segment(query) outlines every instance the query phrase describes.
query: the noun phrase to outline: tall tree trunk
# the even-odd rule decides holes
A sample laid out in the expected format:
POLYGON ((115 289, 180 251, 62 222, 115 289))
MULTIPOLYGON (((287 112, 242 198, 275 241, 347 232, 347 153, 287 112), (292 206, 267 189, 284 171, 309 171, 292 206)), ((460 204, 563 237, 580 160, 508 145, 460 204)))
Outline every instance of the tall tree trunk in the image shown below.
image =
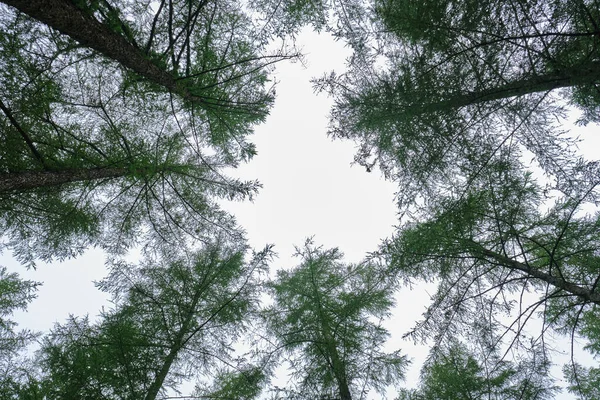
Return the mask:
POLYGON ((143 400, 155 400, 170 370, 172 365, 181 349, 181 343, 183 339, 183 331, 181 331, 175 342, 171 348, 160 369, 158 373, 155 377, 150 386, 143 400))
POLYGON ((116 61, 154 83, 164 87, 170 91, 179 94, 185 99, 199 103, 204 103, 202 98, 191 93, 185 86, 178 84, 173 74, 151 61, 147 54, 123 37, 76 6, 70 0, 0 0, 4 3, 10 5, 53 28, 69 36, 83 45, 93 49, 107 57, 116 61))
POLYGON ((351 393, 349 387, 349 383, 347 378, 346 369, 337 349, 336 342, 334 337, 327 317, 324 312, 320 298, 320 289, 317 285, 314 279, 314 275, 311 274, 312 278, 311 281, 315 297, 317 300, 317 312, 326 345, 326 349, 330 360, 330 364, 333 373, 336 379, 341 400, 352 400, 351 393))
POLYGON ((205 287, 200 287, 195 292, 189 308, 186 313, 186 317, 173 341, 168 353, 164 360, 160 369, 150 386, 144 400, 155 400, 159 392, 162 387, 167 376, 177 356, 190 338, 190 336, 186 339, 186 335, 196 335, 200 329, 199 328, 195 329, 191 332, 191 324, 196 314, 195 313, 199 301, 204 291, 205 287))
MULTIPOLYGON (((448 96, 443 100, 435 102, 427 102, 428 98, 424 103, 405 107, 407 113, 417 115, 440 111, 445 111, 496 100, 510 98, 535 93, 548 91, 560 88, 589 84, 600 82, 600 62, 594 61, 588 63, 553 73, 549 73, 544 75, 533 75, 498 86, 492 88, 471 92, 467 92, 452 96, 448 96)), ((440 94, 443 99, 443 94, 440 94)))
POLYGON ((352 400, 344 364, 342 362, 336 347, 334 343, 330 350, 334 372, 338 385, 338 389, 340 393, 340 400, 352 400))
POLYGON ((129 168, 92 168, 78 169, 27 171, 14 173, 8 173, 0 174, 0 193, 21 192, 38 188, 58 186, 64 184, 101 179, 122 177, 131 174, 129 168))

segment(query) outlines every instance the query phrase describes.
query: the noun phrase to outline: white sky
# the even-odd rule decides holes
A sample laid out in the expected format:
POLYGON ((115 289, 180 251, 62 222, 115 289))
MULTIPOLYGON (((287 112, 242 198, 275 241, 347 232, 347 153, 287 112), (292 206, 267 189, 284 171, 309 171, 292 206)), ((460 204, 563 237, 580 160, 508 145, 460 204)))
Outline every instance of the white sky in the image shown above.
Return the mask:
MULTIPOLYGON (((327 116, 332 102, 324 95, 315 96, 309 80, 335 69, 342 71, 345 58, 351 52, 327 36, 306 31, 298 38, 306 53, 307 69, 298 63, 278 65, 275 77, 278 81, 276 102, 265 124, 257 128, 252 140, 257 146, 258 154, 250 163, 235 171, 235 175, 241 178, 261 180, 263 187, 254 202, 228 203, 224 206, 236 215, 238 221, 247 231, 250 245, 259 249, 272 242, 279 256, 272 264, 272 270, 294 266, 299 261, 291 257, 294 252, 294 245, 301 246, 306 238, 314 235, 315 242, 326 247, 339 247, 345 254, 345 262, 358 262, 370 251, 375 250, 382 239, 391 235, 397 219, 393 197, 396 187, 394 183, 384 181, 378 172, 367 173, 361 166, 350 166, 354 153, 354 146, 351 142, 331 141, 326 135, 327 116)), ((95 288, 92 281, 102 279, 105 273, 102 252, 92 249, 81 258, 51 265, 39 263, 36 271, 27 271, 5 253, 0 259, 0 263, 19 273, 25 278, 44 282, 38 293, 38 298, 31 303, 28 313, 18 313, 16 317, 22 326, 35 330, 47 331, 56 322, 64 322, 68 314, 96 316, 102 305, 108 305, 106 296, 95 288)), ((426 348, 414 346, 399 339, 421 315, 429 299, 426 286, 417 286, 413 291, 403 290, 398 297, 399 303, 395 316, 387 325, 394 338, 389 350, 400 348, 415 360, 407 378, 407 387, 416 383, 421 362, 426 354, 426 348)), ((594 146, 584 148, 593 156, 598 149, 594 146)), ((429 287, 429 293, 433 294, 433 288, 429 287)), ((566 399, 564 394, 558 398, 566 399)))

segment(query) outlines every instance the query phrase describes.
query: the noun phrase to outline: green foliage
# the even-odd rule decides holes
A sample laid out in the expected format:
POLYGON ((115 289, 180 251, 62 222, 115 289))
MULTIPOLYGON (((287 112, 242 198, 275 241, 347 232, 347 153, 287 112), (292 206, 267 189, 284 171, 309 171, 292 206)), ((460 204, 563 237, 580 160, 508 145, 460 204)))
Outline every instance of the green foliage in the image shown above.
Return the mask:
POLYGON ((421 279, 439 284, 429 309, 408 336, 441 346, 457 336, 471 344, 479 332, 485 332, 485 348, 500 348, 535 365, 547 361, 549 350, 544 338, 552 331, 572 338, 577 334, 587 338, 591 352, 597 344, 596 326, 589 322, 597 319, 598 250, 600 246, 598 203, 599 164, 582 160, 576 151, 577 141, 566 135, 561 125, 571 104, 583 110, 582 124, 596 121, 599 47, 597 3, 586 1, 445 1, 421 2, 377 0, 371 3, 372 29, 366 33, 363 53, 350 60, 348 73, 327 76, 317 81, 317 87, 334 95, 330 134, 334 137, 354 140, 359 145, 355 160, 369 171, 378 164, 386 177, 397 182, 401 224, 396 235, 382 246, 380 255, 393 272, 408 283, 421 279), (538 316, 543 319, 533 333, 527 329, 538 316))
POLYGON ((141 398, 143 392, 137 385, 145 387, 150 379, 144 372, 145 363, 156 362, 160 352, 151 347, 138 328, 130 325, 125 321, 108 321, 102 326, 91 326, 87 317, 82 319, 72 317, 65 325, 58 325, 46 339, 43 346, 41 363, 46 387, 50 398, 79 398, 83 399, 106 398, 141 398))
POLYGON ((267 378, 263 371, 257 367, 243 367, 240 371, 232 372, 226 372, 216 377, 214 385, 211 389, 199 389, 196 394, 199 398, 222 399, 253 400, 257 398, 261 394, 262 388, 267 378))
MULTIPOLYGON (((103 312, 98 322, 91 324, 88 318, 72 318, 64 325, 57 325, 45 339, 39 355, 45 385, 51 398, 109 399, 152 399, 169 388, 177 388, 182 381, 195 378, 200 374, 208 376, 222 368, 231 368, 236 362, 232 355, 231 344, 243 334, 250 317, 257 309, 261 276, 265 269, 270 250, 266 249, 248 261, 244 261, 244 249, 229 248, 215 244, 196 254, 164 255, 160 260, 148 260, 137 266, 120 263, 113 266, 110 275, 98 284, 101 289, 113 294, 114 308, 103 312)), ((221 377, 219 383, 225 391, 229 377, 221 377)))
POLYGON ((0 397, 4 399, 41 400, 42 396, 37 396, 37 384, 33 378, 28 372, 29 365, 23 357, 23 353, 27 346, 35 340, 38 334, 27 329, 17 330, 17 324, 12 318, 15 311, 20 310, 25 311, 29 303, 36 298, 36 290, 41 283, 23 280, 15 273, 9 273, 5 267, 0 267, 0 397))
POLYGON ((274 63, 294 57, 283 50, 272 53, 266 50, 267 43, 253 22, 258 16, 244 11, 234 1, 193 3, 186 1, 164 2, 156 8, 145 2, 115 0, 107 1, 77 2, 82 15, 67 15, 63 18, 93 18, 109 28, 109 33, 95 37, 96 42, 83 45, 24 14, 3 6, 0 21, 0 84, 4 89, 0 105, 0 140, 5 144, 0 150, 0 227, 3 231, 3 246, 12 250, 20 261, 32 266, 37 258, 47 261, 75 256, 90 246, 99 246, 117 255, 136 245, 155 247, 166 241, 174 246, 195 241, 205 241, 226 231, 232 238, 241 236, 233 218, 219 209, 215 199, 250 199, 261 186, 255 181, 241 181, 225 176, 223 170, 249 160, 257 151, 247 139, 256 124, 263 122, 273 102, 273 89, 268 77, 274 63), (121 53, 110 58, 89 49, 120 38, 126 40, 121 53), (157 69, 157 74, 149 76, 142 71, 124 68, 135 55, 154 63, 146 67, 157 69))
POLYGON ((309 27, 318 32, 324 31, 332 34, 335 38, 343 40, 360 53, 366 44, 365 36, 370 30, 369 21, 371 17, 368 6, 361 0, 343 0, 339 1, 323 0, 284 0, 280 1, 262 0, 249 0, 249 8, 258 11, 261 16, 260 22, 271 29, 265 30, 264 37, 282 39, 286 42, 289 38, 294 39, 304 29, 309 27))
MULTIPOLYGON (((197 397, 255 399, 264 391, 272 365, 257 367, 235 357, 232 348, 258 313, 261 279, 269 248, 245 262, 242 244, 242 235, 232 218, 217 207, 217 198, 250 199, 260 184, 228 178, 221 172, 248 160, 257 152, 247 138, 255 125, 264 121, 275 97, 268 77, 274 63, 296 57, 285 50, 267 52, 272 37, 294 36, 306 23, 346 40, 355 51, 347 74, 322 78, 316 84, 334 95, 331 135, 358 141, 357 161, 369 171, 376 165, 399 183, 398 202, 403 218, 397 236, 385 242, 379 254, 387 269, 373 261, 346 266, 338 249, 325 250, 308 242, 298 253, 302 260, 296 268, 280 272, 269 285, 275 303, 263 312, 269 335, 277 341, 270 357, 288 355, 293 387, 271 391, 289 398, 362 398, 372 390, 381 393, 401 380, 408 360, 398 352, 386 353, 381 348, 389 335, 380 322, 389 316, 398 279, 437 282, 431 306, 408 336, 435 342, 418 389, 401 393, 404 399, 539 399, 551 397, 556 389, 548 378, 550 353, 544 338, 549 331, 587 339, 586 348, 596 356, 600 351, 599 296, 597 289, 600 273, 600 215, 587 211, 600 202, 598 165, 579 160, 560 124, 570 104, 582 109, 581 123, 598 123, 600 67, 597 3, 590 1, 390 1, 253 0, 242 6, 236 1, 185 1, 77 0, 73 13, 61 16, 68 23, 83 20, 100 24, 104 33, 86 41, 1 5, 0 10, 0 142, 0 226, 3 244, 25 263, 75 256, 94 244, 109 251, 111 273, 98 286, 113 295, 114 307, 101 313, 97 321, 73 317, 46 336, 34 366, 14 356, 34 335, 15 331, 9 313, 31 300, 36 285, 0 271, 0 335, 4 369, 18 371, 0 381, 0 398, 152 399, 198 376, 214 378, 214 384, 196 388, 197 397), (117 260, 119 255, 139 244, 146 258, 137 266, 117 260), (540 332, 529 333, 524 326, 538 315, 542 317, 540 332), (216 237, 224 240, 197 253, 189 250, 216 237), (545 173, 546 187, 533 180, 533 168, 545 173)), ((598 397, 598 370, 573 364, 565 369, 570 391, 582 399, 598 397)))
MULTIPOLYGON (((583 338, 585 338, 587 342, 584 348, 590 352, 597 359, 600 354, 600 309, 597 304, 590 308, 581 305, 577 314, 557 317, 564 325, 565 332, 570 328, 571 341, 577 340, 576 334, 583 338)), ((577 399, 583 400, 600 398, 600 369, 595 366, 587 367, 575 362, 572 357, 571 363, 563 366, 563 373, 568 383, 567 389, 571 393, 575 395, 577 399)))
POLYGON ((274 33, 283 37, 297 34, 298 30, 305 26, 310 25, 317 31, 321 31, 327 26, 329 9, 331 9, 329 2, 325 0, 287 0, 276 3, 268 0, 251 0, 250 5, 255 9, 263 11, 267 18, 272 18, 274 23, 275 29, 274 33))
POLYGON ((516 364, 495 359, 489 355, 483 366, 461 343, 453 343, 447 350, 435 352, 423 367, 421 373, 421 380, 418 390, 405 390, 400 393, 399 400, 466 400, 475 399, 518 400, 548 399, 554 397, 553 393, 556 389, 549 386, 542 378, 547 372, 542 370, 531 370, 531 366, 524 363, 516 364))
POLYGON ((582 116, 578 119, 577 123, 581 125, 586 125, 590 123, 594 123, 596 124, 600 123, 600 118, 597 116, 600 115, 600 95, 596 86, 582 86, 573 88, 572 101, 578 108, 582 110, 582 116))
POLYGON ((389 333, 381 326, 381 320, 388 317, 393 303, 393 288, 387 277, 379 272, 377 266, 372 264, 346 265, 341 263, 342 254, 336 249, 321 249, 308 240, 303 249, 297 249, 297 255, 302 258, 301 264, 290 271, 278 271, 277 279, 271 283, 275 304, 266 310, 269 330, 278 341, 279 345, 290 357, 291 368, 296 379, 297 390, 286 392, 287 396, 302 398, 315 398, 319 396, 329 396, 345 398, 364 396, 371 388, 382 394, 388 385, 395 385, 402 379, 404 370, 408 362, 399 352, 385 353, 381 349, 389 333))
POLYGON ((31 332, 26 330, 18 332, 15 329, 17 323, 10 319, 15 311, 20 310, 26 310, 27 306, 36 296, 37 287, 41 284, 33 281, 25 281, 19 278, 18 274, 14 273, 9 273, 5 267, 0 267, 0 360, 5 361, 13 356, 27 345, 36 335, 31 332))
POLYGON ((330 133, 333 137, 353 139, 360 145, 355 159, 369 170, 378 164, 386 176, 397 181, 401 188, 398 194, 402 212, 444 190, 465 190, 471 176, 480 173, 499 152, 512 153, 514 160, 525 154, 533 156, 535 165, 562 182, 570 181, 570 171, 577 162, 573 149, 574 141, 564 135, 560 123, 565 114, 565 102, 583 106, 583 122, 592 121, 598 104, 594 96, 598 79, 598 60, 597 7, 590 3, 530 1, 440 1, 421 3, 381 0, 374 3, 372 34, 367 35, 363 56, 352 58, 349 72, 343 75, 326 77, 317 82, 318 87, 329 91, 335 98, 330 133), (573 90, 554 90, 567 87, 573 90))
POLYGON ((562 369, 569 384, 568 388, 569 392, 575 395, 578 400, 584 400, 600 398, 600 369, 592 367, 593 368, 587 368, 577 364, 567 365, 562 369))
POLYGON ((450 193, 431 201, 428 205, 435 214, 419 222, 409 222, 400 228, 397 235, 382 248, 382 254, 393 272, 406 281, 424 280, 438 283, 427 313, 407 335, 417 340, 432 340, 437 346, 459 338, 470 343, 481 337, 480 329, 489 336, 484 347, 505 348, 521 360, 528 360, 533 366, 551 357, 544 338, 552 331, 572 338, 575 333, 588 339, 588 350, 595 352, 598 344, 598 298, 594 291, 600 271, 597 256, 600 246, 599 215, 585 212, 598 196, 594 184, 585 183, 586 171, 580 171, 580 186, 563 195, 550 207, 542 189, 524 169, 500 163, 472 181, 468 191, 457 196, 450 193), (543 323, 532 328, 524 327, 538 316, 543 316, 543 323), (541 345, 544 357, 535 356, 541 345))

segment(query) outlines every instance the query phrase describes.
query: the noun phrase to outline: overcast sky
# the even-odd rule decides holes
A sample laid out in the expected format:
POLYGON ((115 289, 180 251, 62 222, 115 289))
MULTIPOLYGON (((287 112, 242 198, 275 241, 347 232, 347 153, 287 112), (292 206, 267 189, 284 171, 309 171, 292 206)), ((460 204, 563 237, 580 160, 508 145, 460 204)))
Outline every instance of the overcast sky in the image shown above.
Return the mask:
MULTIPOLYGON (((326 35, 319 35, 306 31, 299 39, 306 54, 306 68, 299 63, 278 65, 275 76, 278 82, 276 103, 265 124, 258 127, 252 140, 257 146, 258 154, 250 163, 241 167, 234 175, 243 178, 260 180, 264 186, 253 202, 229 203, 224 206, 236 215, 238 221, 247 231, 250 245, 258 249, 269 243, 273 243, 279 256, 272 264, 271 269, 288 268, 297 264, 299 260, 293 259, 294 245, 302 245, 307 237, 313 236, 316 243, 328 247, 339 247, 348 262, 358 262, 370 251, 375 250, 382 239, 391 235, 397 222, 396 209, 393 199, 396 187, 393 183, 384 181, 378 171, 367 173, 363 167, 351 166, 355 147, 351 142, 332 141, 326 136, 327 116, 332 102, 324 95, 315 96, 309 80, 335 69, 341 71, 349 50, 326 35)), ((44 282, 38 297, 30 306, 27 314, 20 313, 16 316, 22 327, 45 331, 52 327, 54 322, 64 322, 68 314, 96 316, 102 305, 108 305, 106 296, 94 288, 93 281, 104 277, 103 255, 100 251, 90 250, 81 258, 51 265, 39 263, 36 271, 27 271, 4 253, 0 261, 12 271, 17 271, 25 278, 44 282)), ((387 324, 394 337, 390 350, 400 347, 416 361, 409 374, 407 384, 411 386, 416 382, 419 366, 426 354, 424 350, 401 340, 400 336, 407 331, 423 311, 433 287, 420 286, 411 291, 404 289, 398 297, 399 305, 393 320, 387 324)), ((596 157, 597 146, 583 146, 589 157, 596 157)))

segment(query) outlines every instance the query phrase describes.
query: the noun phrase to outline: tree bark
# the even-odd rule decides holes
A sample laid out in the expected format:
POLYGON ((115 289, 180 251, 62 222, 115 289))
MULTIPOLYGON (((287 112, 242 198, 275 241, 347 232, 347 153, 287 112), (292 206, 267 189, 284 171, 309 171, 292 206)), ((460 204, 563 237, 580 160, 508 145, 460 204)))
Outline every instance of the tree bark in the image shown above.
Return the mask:
POLYGON ((594 61, 586 64, 570 68, 563 71, 541 75, 530 76, 508 83, 504 85, 478 91, 462 93, 437 102, 427 102, 417 105, 407 106, 406 111, 411 114, 418 115, 440 111, 445 111, 482 103, 490 101, 498 100, 530 94, 549 91, 560 88, 596 83, 600 82, 600 62, 594 61))
POLYGON ((331 353, 332 363, 335 377, 338 382, 338 389, 340 393, 340 400, 352 400, 351 393, 350 393, 348 381, 346 377, 346 372, 343 364, 339 356, 335 343, 328 342, 329 352, 331 353))
POLYGON ((191 93, 185 86, 178 84, 174 75, 153 62, 146 53, 131 43, 124 37, 113 31, 108 27, 76 6, 70 0, 0 0, 4 3, 14 7, 24 13, 69 36, 73 39, 85 46, 93 49, 105 56, 116 61, 152 82, 180 95, 185 99, 199 103, 204 103, 202 98, 191 93))
MULTIPOLYGON (((168 353, 163 362, 161 368, 151 384, 145 397, 144 400, 155 400, 159 392, 163 385, 166 378, 169 373, 172 366, 179 353, 184 347, 186 343, 192 336, 197 334, 200 329, 195 329, 191 332, 191 324, 196 314, 196 308, 205 288, 201 285, 195 292, 189 308, 187 311, 185 320, 172 343, 168 353), (190 335, 191 334, 186 340, 185 335, 190 335)), ((216 314, 214 314, 206 321, 209 321, 216 314)))
POLYGON ((0 174, 0 194, 14 192, 22 192, 38 188, 59 186, 64 184, 101 179, 122 177, 131 174, 129 168, 88 168, 86 169, 44 170, 36 171, 28 171, 13 173, 8 173, 0 174))

